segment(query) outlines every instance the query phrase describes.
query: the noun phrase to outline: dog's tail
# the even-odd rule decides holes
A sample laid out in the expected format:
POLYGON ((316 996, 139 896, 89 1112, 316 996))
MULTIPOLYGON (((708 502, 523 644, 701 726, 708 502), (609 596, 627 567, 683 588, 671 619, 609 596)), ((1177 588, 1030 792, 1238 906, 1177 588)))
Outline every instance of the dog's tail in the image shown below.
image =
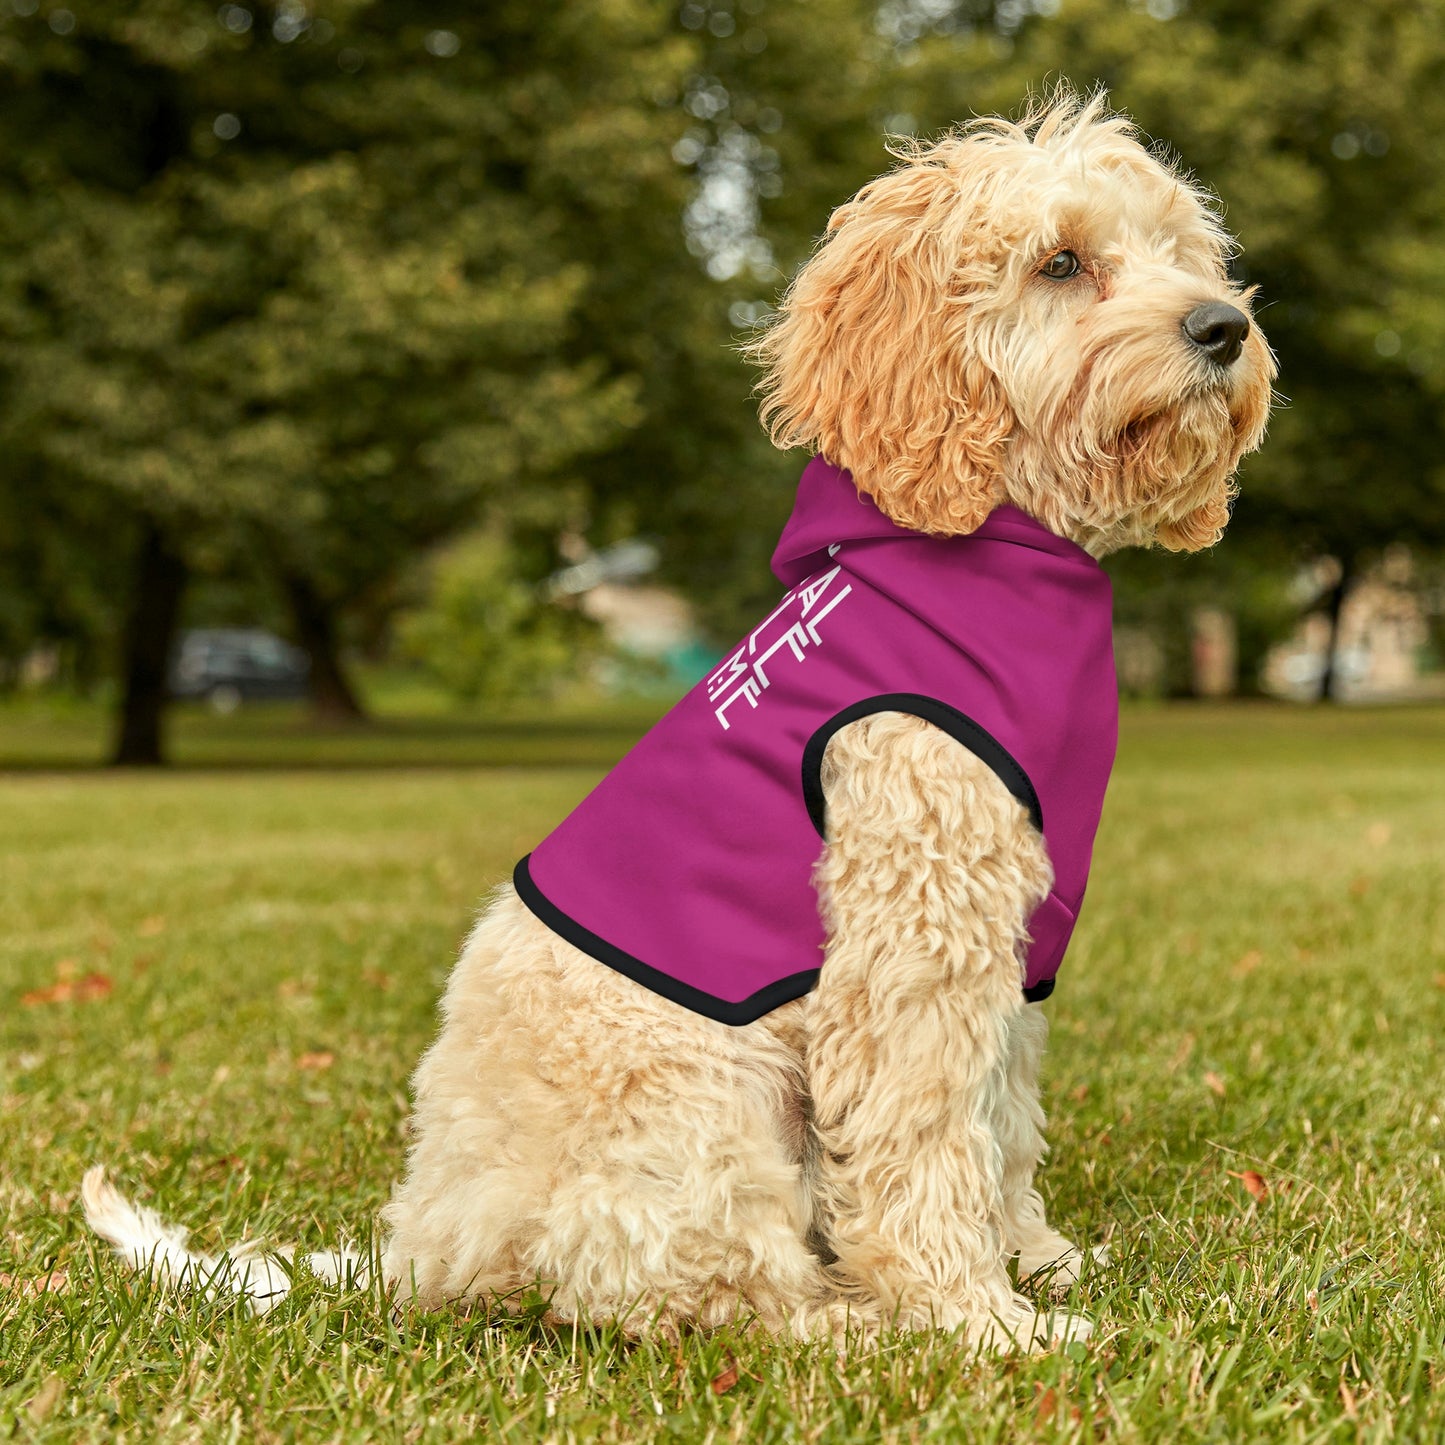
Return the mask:
MULTIPOLYGON (((229 1249, 217 1256, 195 1253, 187 1248, 188 1230, 168 1223, 151 1209, 130 1203, 108 1180, 103 1164, 89 1168, 82 1181, 81 1195, 86 1222, 133 1268, 180 1287, 199 1290, 208 1298, 231 1296, 244 1298, 253 1313, 264 1314, 285 1298, 291 1287, 295 1249, 264 1250, 255 1242, 229 1249)), ((365 1285, 370 1275, 369 1260, 350 1247, 305 1255, 310 1271, 331 1284, 365 1285)))

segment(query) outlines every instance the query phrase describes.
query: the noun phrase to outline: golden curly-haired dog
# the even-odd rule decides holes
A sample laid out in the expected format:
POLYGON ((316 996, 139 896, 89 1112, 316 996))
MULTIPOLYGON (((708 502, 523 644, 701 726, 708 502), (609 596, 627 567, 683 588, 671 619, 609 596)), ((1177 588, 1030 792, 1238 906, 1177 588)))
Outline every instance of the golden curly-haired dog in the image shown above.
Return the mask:
MULTIPOLYGON (((386 1211, 385 1275, 397 1290, 422 1302, 515 1295, 542 1282, 557 1318, 611 1318, 663 1333, 750 1317, 768 1330, 840 1338, 849 1330, 962 1325, 977 1345, 1041 1344, 1088 1333, 1081 1318, 1039 1315, 1007 1270, 1075 1278, 1081 1254, 1048 1224, 1033 1178, 1045 1147, 1037 1083, 1046 1019, 1021 999, 1017 958, 1032 908, 1051 883, 1044 841, 995 772, 952 738, 913 716, 883 712, 839 730, 823 761, 829 831, 816 874, 829 943, 815 990, 735 1029, 666 1001, 558 938, 504 886, 476 925, 445 993, 442 1031, 418 1067, 409 1169, 386 1211), (934 920, 929 968, 896 966, 896 940, 913 935, 919 903, 934 920), (910 859, 911 899, 897 888, 899 856, 910 859)), ((1193 550, 1216 542, 1228 519, 1232 472, 1266 427, 1273 359, 1225 267, 1231 245, 1209 200, 1103 104, 1059 93, 1017 122, 980 119, 931 144, 908 144, 897 165, 840 208, 753 351, 765 370, 763 411, 777 445, 815 449, 848 471, 890 519, 929 534, 967 534, 1006 501, 1098 556, 1130 543, 1193 550)), ((127 1255, 183 1273, 192 1259, 148 1212, 132 1210, 93 1170, 85 1194, 92 1223, 127 1255)), ((262 1304, 285 1284, 255 1260, 233 1268, 262 1304)))

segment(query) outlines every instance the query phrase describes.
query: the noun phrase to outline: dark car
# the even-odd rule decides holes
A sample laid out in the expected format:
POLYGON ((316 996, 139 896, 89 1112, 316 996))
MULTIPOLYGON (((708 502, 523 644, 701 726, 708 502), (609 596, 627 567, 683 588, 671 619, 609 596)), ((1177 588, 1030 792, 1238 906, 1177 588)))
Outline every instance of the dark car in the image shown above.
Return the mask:
POLYGON ((219 712, 232 712, 244 701, 300 698, 306 695, 310 664, 306 653, 263 629, 196 629, 183 634, 170 670, 169 685, 172 696, 179 699, 205 699, 219 712))

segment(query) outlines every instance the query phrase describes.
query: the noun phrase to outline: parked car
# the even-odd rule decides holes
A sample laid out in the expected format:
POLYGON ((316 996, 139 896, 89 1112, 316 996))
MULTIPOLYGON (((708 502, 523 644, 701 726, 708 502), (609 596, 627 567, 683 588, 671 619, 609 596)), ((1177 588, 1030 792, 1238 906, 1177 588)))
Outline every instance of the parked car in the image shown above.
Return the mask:
POLYGON ((184 632, 170 668, 169 689, 176 699, 205 699, 218 712, 231 713, 245 701, 301 698, 306 695, 310 664, 307 653, 263 629, 215 628, 184 632))

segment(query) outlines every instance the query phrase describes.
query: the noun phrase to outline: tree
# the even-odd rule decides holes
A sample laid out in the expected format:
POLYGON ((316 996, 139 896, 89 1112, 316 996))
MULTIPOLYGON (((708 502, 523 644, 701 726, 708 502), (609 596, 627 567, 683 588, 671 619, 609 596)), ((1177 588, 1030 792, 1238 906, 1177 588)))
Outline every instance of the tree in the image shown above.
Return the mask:
POLYGON ((339 611, 390 580, 408 557, 493 504, 555 519, 576 507, 574 462, 640 421, 637 379, 590 345, 578 312, 591 281, 562 178, 580 165, 605 178, 639 224, 679 212, 686 182, 667 156, 679 124, 650 98, 688 73, 689 46, 657 3, 572 0, 459 9, 450 29, 408 3, 339 3, 318 16, 287 2, 266 16, 237 5, 113 3, 0 20, 0 76, 13 92, 0 123, 0 213, 12 242, 0 263, 0 438, 46 494, 86 494, 125 514, 134 552, 117 761, 159 761, 162 670, 189 568, 259 553, 281 581, 307 639, 325 655, 339 611))

